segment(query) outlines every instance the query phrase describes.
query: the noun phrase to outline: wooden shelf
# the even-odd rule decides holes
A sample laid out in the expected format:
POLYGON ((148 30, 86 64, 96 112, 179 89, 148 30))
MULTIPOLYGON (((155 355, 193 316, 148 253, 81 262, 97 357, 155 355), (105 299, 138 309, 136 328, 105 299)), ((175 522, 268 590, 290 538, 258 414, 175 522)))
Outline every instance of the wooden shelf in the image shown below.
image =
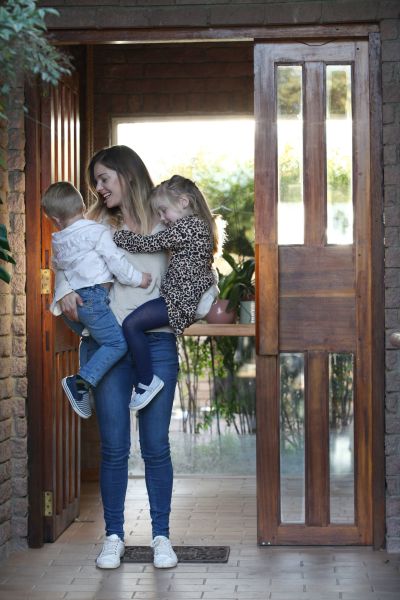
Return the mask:
POLYGON ((255 324, 219 324, 195 323, 185 330, 183 335, 188 336, 255 336, 255 324))

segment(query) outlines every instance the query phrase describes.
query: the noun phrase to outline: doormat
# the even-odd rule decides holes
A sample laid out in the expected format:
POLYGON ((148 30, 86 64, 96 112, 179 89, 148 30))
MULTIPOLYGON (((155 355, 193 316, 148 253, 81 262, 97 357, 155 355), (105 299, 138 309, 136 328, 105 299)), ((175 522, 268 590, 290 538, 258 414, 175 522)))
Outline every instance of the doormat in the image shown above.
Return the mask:
MULTIPOLYGON (((174 551, 176 552, 179 562, 196 563, 224 563, 228 562, 230 550, 230 546, 174 546, 174 551)), ((153 562, 153 550, 147 546, 125 546, 125 553, 123 558, 124 562, 142 563, 153 562)))

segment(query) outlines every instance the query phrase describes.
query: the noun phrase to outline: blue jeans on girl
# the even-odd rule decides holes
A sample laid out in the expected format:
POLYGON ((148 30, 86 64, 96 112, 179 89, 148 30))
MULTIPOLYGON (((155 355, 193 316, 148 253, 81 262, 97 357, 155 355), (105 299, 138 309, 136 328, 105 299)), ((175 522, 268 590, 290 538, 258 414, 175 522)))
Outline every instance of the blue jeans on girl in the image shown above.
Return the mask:
MULTIPOLYGON (((178 371, 178 360, 175 334, 170 333, 156 332, 146 334, 155 373, 164 381, 165 385, 153 401, 138 413, 140 446, 145 466, 145 480, 149 499, 153 538, 160 534, 169 538, 169 518, 171 506, 173 475, 169 441, 169 428, 178 371)), ((101 458, 100 485, 107 536, 115 534, 124 540, 124 508, 128 477, 128 461, 130 449, 130 413, 129 406, 132 387, 138 383, 135 365, 130 355, 127 354, 107 372, 94 390, 96 410, 101 440, 101 458)), ((96 351, 97 346, 92 338, 82 339, 81 348, 81 358, 82 362, 96 351)))
MULTIPOLYGON (((147 340, 146 332, 152 329, 167 326, 169 322, 169 318, 166 303, 164 298, 160 297, 144 303, 125 318, 122 324, 122 329, 130 351, 136 363, 138 382, 149 385, 152 380, 154 373, 158 375, 153 368, 150 349, 147 340)), ((141 394, 140 389, 136 389, 136 393, 141 394)))

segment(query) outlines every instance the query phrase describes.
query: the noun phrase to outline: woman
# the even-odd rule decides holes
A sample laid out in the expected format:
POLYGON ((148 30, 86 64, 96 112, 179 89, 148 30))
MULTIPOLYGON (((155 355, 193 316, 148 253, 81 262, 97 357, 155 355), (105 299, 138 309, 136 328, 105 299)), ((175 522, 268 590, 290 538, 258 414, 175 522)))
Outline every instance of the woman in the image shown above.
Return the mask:
MULTIPOLYGON (((145 479, 149 500, 153 539, 151 544, 154 551, 154 566, 158 568, 176 567, 177 559, 169 540, 169 518, 171 503, 173 476, 168 434, 178 369, 178 362, 175 336, 168 326, 147 333, 155 372, 166 383, 159 394, 139 415, 139 432, 141 453, 145 466, 145 479)), ((130 448, 130 416, 129 405, 132 387, 137 383, 134 363, 127 353, 103 378, 95 389, 95 403, 101 442, 101 479, 100 484, 106 530, 106 536, 103 548, 96 561, 99 568, 117 568, 124 553, 124 508, 128 477, 128 460, 130 448)), ((107 224, 113 229, 127 228, 134 232, 144 234, 155 233, 163 227, 151 211, 148 197, 153 186, 150 176, 143 162, 135 152, 126 146, 112 146, 96 153, 91 160, 87 171, 91 188, 97 196, 97 201, 88 213, 89 218, 107 224)), ((152 284, 146 289, 122 285, 116 280, 110 292, 110 305, 120 324, 129 313, 146 301, 158 297, 161 279, 167 268, 168 259, 166 253, 144 254, 130 254, 126 252, 127 259, 138 269, 152 274, 152 284)), ((77 321, 77 304, 83 303, 78 294, 71 291, 65 281, 57 281, 57 299, 65 316, 77 321)), ((96 343, 90 338, 82 342, 81 360, 85 361, 96 349, 96 343)))

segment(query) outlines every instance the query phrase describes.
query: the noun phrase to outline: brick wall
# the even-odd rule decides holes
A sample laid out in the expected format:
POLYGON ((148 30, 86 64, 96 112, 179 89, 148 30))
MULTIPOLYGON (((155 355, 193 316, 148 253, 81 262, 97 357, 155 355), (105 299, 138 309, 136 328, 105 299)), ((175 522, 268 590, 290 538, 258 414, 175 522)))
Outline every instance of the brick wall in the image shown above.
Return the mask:
POLYGON ((61 19, 52 16, 48 18, 49 26, 56 28, 120 28, 198 27, 245 26, 354 22, 378 21, 384 18, 399 18, 399 0, 179 0, 149 0, 141 2, 133 0, 43 0, 38 2, 41 6, 51 6, 57 8, 62 15, 61 19))
POLYGON ((111 116, 133 116, 159 115, 168 116, 218 114, 253 114, 253 50, 250 44, 222 44, 217 46, 208 44, 159 45, 99 46, 94 48, 94 111, 95 119, 94 148, 98 149, 110 143, 110 130, 109 125, 111 116))
POLYGON ((6 555, 13 549, 26 546, 28 506, 27 489, 27 429, 25 405, 26 401, 26 335, 25 318, 26 314, 25 279, 25 217, 24 194, 25 189, 24 170, 24 149, 25 145, 23 103, 21 89, 12 101, 13 110, 9 112, 8 131, 3 126, 0 131, 0 146, 6 160, 8 159, 8 176, 4 170, 0 174, 0 192, 3 203, 0 207, 0 221, 7 225, 10 244, 16 264, 12 269, 13 274, 10 286, 0 281, 0 558, 6 555))
MULTIPOLYGON (((388 19, 381 21, 383 97, 384 191, 385 213, 385 294, 386 330, 388 334, 395 330, 400 331, 400 20, 388 19)), ((386 360, 386 437, 385 441, 387 490, 387 546, 389 551, 400 552, 400 349, 393 349, 387 343, 386 360)))

